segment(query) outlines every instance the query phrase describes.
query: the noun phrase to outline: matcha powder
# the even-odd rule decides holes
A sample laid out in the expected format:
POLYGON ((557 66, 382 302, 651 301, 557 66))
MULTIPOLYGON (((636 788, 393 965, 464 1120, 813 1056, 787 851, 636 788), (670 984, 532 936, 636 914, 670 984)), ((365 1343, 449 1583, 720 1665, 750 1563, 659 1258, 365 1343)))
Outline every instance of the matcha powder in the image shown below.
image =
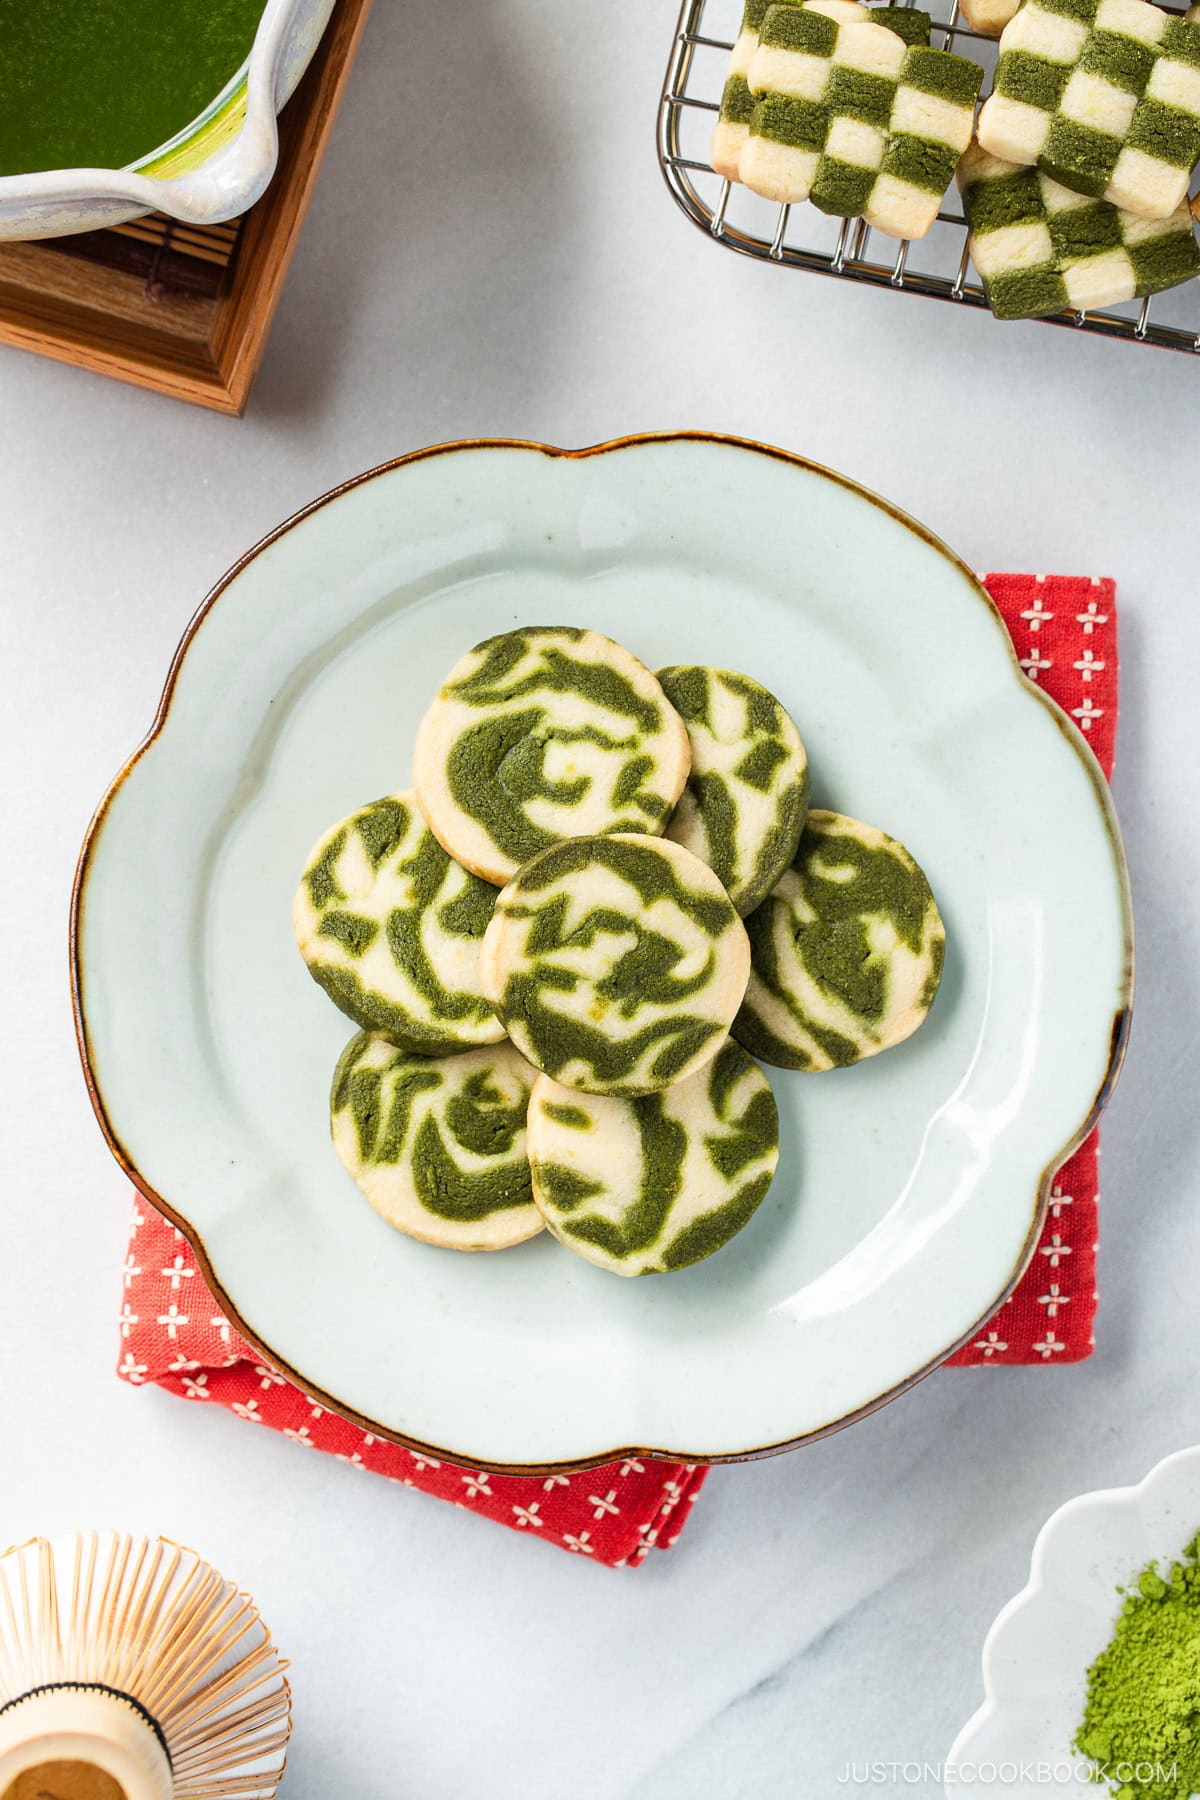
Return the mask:
POLYGON ((1200 1533, 1164 1579, 1152 1563, 1129 1589, 1111 1642, 1089 1670, 1086 1710, 1074 1747, 1097 1765, 1097 1777, 1122 1796, 1182 1800, 1200 1792, 1200 1533))

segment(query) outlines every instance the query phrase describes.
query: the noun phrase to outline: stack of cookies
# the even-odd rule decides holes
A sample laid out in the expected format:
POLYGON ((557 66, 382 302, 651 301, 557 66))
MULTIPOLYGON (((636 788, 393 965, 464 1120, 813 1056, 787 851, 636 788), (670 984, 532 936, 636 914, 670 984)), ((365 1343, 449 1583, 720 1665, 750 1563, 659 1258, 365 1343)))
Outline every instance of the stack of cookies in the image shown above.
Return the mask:
POLYGON ((993 312, 1005 318, 1038 316, 1068 308, 1081 311, 1151 295, 1200 273, 1200 259, 1187 200, 1188 185, 1200 153, 1200 22, 1170 14, 1146 0, 1026 0, 1003 29, 993 92, 980 111, 976 141, 958 169, 973 256, 993 312))
POLYGON ((1200 274, 1200 258, 1186 193, 1200 154, 1200 19, 1172 14, 1145 0, 961 0, 971 26, 1001 39, 994 88, 971 129, 983 72, 974 61, 929 47, 930 15, 915 9, 840 0, 746 0, 742 28, 732 54, 710 156, 717 173, 781 204, 808 200, 828 214, 861 218, 885 235, 911 240, 927 235, 953 178, 962 190, 973 259, 996 317, 1025 318, 1067 310, 1085 311, 1158 293, 1200 274))
POLYGON ((341 1055, 332 1085, 332 1137, 339 1156, 378 1213, 408 1235, 448 1248, 495 1251, 546 1229, 585 1259, 622 1275, 681 1269, 716 1251, 749 1221, 769 1188, 780 1152, 776 1100, 755 1056, 781 1067, 814 1071, 850 1064, 907 1038, 928 1012, 940 980, 945 933, 927 882, 906 851, 883 833, 834 813, 810 811, 808 761, 798 728, 774 696, 745 674, 691 664, 652 671, 601 633, 562 627, 517 629, 478 645, 452 669, 417 732, 413 788, 368 805, 327 831, 311 852, 294 905, 296 939, 311 974, 360 1029, 341 1055))
POLYGON ((711 150, 713 168, 770 200, 791 204, 807 200, 835 216, 861 216, 878 231, 897 238, 920 238, 929 231, 970 136, 983 71, 968 59, 929 47, 930 16, 915 9, 858 5, 855 0, 747 0, 741 32, 733 51, 711 150))

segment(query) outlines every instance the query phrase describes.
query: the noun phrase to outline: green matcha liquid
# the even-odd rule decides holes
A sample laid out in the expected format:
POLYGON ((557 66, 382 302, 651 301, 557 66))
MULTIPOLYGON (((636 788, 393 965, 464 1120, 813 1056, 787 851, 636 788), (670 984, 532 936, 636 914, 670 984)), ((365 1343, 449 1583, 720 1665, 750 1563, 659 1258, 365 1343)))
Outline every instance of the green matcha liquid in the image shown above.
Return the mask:
POLYGON ((121 168, 149 154, 196 118, 235 74, 249 53, 266 0, 0 0, 0 175, 79 166, 121 168))

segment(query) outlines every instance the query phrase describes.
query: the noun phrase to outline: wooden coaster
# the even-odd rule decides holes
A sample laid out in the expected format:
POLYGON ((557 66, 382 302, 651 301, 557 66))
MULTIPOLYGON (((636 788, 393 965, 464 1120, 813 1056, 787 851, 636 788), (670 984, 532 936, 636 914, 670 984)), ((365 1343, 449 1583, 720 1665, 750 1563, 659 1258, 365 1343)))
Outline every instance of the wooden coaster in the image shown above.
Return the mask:
POLYGON ((204 228, 181 224, 156 214, 108 230, 24 243, 0 242, 0 341, 233 415, 242 414, 259 366, 315 182, 370 6, 370 0, 338 0, 332 20, 297 91, 280 116, 279 167, 264 197, 241 219, 204 228))

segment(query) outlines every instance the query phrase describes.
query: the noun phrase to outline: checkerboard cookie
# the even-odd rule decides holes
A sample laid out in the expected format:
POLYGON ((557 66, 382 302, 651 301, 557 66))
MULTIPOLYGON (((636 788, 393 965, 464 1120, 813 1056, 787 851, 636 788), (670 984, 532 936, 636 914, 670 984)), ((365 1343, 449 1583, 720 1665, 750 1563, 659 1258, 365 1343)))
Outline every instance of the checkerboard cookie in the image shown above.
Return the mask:
POLYGON ((740 32, 730 57, 722 97, 719 118, 711 141, 710 161, 714 169, 729 181, 740 181, 740 158, 748 136, 755 102, 746 79, 760 42, 760 31, 767 14, 773 6, 810 4, 840 20, 875 21, 902 36, 907 43, 929 43, 930 15, 918 9, 898 6, 870 7, 852 0, 746 0, 740 32))
POLYGON ((756 101, 740 160, 741 180, 766 198, 791 204, 809 198, 822 210, 840 216, 861 216, 886 235, 903 238, 923 237, 932 225, 963 150, 970 141, 974 106, 982 78, 981 68, 966 59, 920 44, 908 44, 886 25, 845 12, 836 0, 817 0, 813 5, 771 9, 764 18, 747 81, 756 101))
POLYGON ((929 13, 913 7, 873 5, 865 8, 867 20, 884 26, 898 35, 908 44, 929 46, 932 19, 929 13))
POLYGON ((773 694, 746 676, 727 669, 678 664, 657 672, 665 693, 686 724, 692 748, 692 773, 664 835, 683 845, 715 871, 742 917, 763 901, 795 854, 807 812, 809 781, 807 754, 795 723, 773 694))
POLYGON ((832 811, 810 811, 796 859, 764 904, 746 921, 752 949, 752 974, 732 1035, 754 1055, 778 1066, 819 1072, 854 1063, 900 1043, 920 1026, 934 1001, 942 975, 945 930, 925 876, 904 847, 878 829, 832 811))
POLYGON ((509 1043, 440 1059, 413 1055, 366 1031, 353 1038, 338 1061, 331 1092, 331 1132, 337 1155, 374 1208, 392 1227, 426 1243, 464 1251, 498 1250, 520 1243, 541 1231, 544 1221, 533 1200, 526 1146, 526 1117, 535 1074, 509 1043))
POLYGON ((634 1099, 575 1093, 540 1075, 534 1085, 528 1116, 528 1144, 534 1198, 552 1234, 567 1248, 602 1268, 625 1277, 672 1271, 692 1265, 720 1249, 748 1223, 769 1189, 779 1156, 779 1119, 773 1095, 763 1070, 736 1044, 728 1039, 707 1067, 662 1093, 634 1099))
POLYGON ((1154 294, 1200 274, 1200 252, 1186 204, 1166 219, 1148 219, 1064 188, 1037 169, 1005 163, 973 144, 963 159, 958 175, 970 232, 970 250, 992 311, 1000 319, 1037 317, 1067 309, 1084 311, 1154 294))
POLYGON ((729 181, 740 180, 740 156, 749 133, 749 124, 754 104, 746 78, 759 44, 759 31, 766 14, 773 4, 803 4, 803 0, 746 0, 740 31, 731 53, 722 94, 719 117, 711 140, 710 161, 714 170, 729 181))
POLYGON ((407 790, 364 807, 326 832, 311 851, 293 905, 295 939, 310 973, 345 1014, 359 1024, 423 1054, 440 1054, 499 1042, 505 1034, 479 984, 479 946, 495 905, 496 890, 451 860, 426 826, 407 790))
POLYGON ((1039 168, 1064 187, 1150 218, 1169 218, 1185 199, 1192 170, 1200 156, 1200 22, 1171 15, 1147 0, 1026 0, 1002 34, 993 92, 981 110, 977 134, 983 149, 1004 161, 1039 168))

